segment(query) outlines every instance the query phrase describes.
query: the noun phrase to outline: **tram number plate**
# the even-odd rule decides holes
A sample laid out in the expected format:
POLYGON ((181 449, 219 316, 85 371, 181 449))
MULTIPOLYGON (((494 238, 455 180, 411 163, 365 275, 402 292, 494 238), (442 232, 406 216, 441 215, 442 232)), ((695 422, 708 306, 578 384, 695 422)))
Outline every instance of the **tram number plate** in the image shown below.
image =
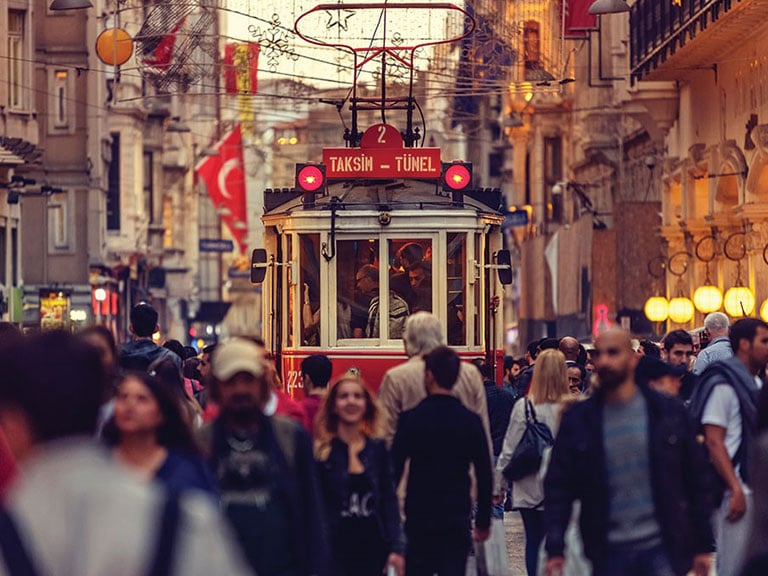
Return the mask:
POLYGON ((326 167, 326 175, 328 179, 365 178, 417 178, 436 179, 440 177, 441 169, 440 148, 414 148, 410 149, 396 148, 367 149, 359 148, 325 148, 323 152, 323 162, 326 167))

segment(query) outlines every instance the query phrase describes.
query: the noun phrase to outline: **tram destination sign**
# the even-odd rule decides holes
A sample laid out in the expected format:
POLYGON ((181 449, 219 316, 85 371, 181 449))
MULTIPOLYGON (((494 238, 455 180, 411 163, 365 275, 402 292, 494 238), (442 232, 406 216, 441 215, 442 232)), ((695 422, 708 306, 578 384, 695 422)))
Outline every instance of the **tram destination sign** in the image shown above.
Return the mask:
POLYGON ((440 177, 441 169, 440 149, 436 148, 388 149, 378 149, 368 150, 356 148, 340 148, 336 149, 323 149, 323 162, 326 167, 326 175, 327 179, 352 178, 418 178, 435 179, 440 177))
POLYGON ((362 136, 359 148, 323 148, 323 162, 326 168, 326 178, 331 179, 364 178, 382 179, 397 178, 412 178, 439 179, 441 172, 440 148, 406 148, 398 130, 392 126, 384 124, 376 124, 368 129, 362 136))

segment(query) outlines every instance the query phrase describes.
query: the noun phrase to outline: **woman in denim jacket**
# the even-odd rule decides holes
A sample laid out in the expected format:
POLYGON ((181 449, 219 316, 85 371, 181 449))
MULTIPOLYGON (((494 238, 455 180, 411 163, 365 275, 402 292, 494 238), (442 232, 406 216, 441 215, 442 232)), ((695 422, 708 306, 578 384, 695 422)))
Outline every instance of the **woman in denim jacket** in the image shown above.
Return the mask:
POLYGON ((385 569, 392 567, 398 576, 404 576, 404 546, 391 460, 384 441, 378 437, 379 411, 366 385, 356 374, 346 374, 332 386, 318 415, 316 425, 315 453, 331 538, 336 573, 340 576, 381 576, 385 569))

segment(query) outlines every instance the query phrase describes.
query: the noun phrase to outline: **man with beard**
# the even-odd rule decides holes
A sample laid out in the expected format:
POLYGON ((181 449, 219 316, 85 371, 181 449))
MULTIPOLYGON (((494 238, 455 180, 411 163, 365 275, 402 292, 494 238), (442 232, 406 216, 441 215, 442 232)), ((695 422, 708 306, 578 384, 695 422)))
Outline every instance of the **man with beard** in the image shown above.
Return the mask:
POLYGON ((221 507, 233 526, 246 557, 259 576, 306 576, 327 574, 326 552, 327 548, 318 482, 309 436, 298 423, 280 416, 266 416, 263 411, 271 395, 262 349, 250 340, 234 338, 219 345, 213 353, 210 389, 212 399, 220 406, 220 417, 209 426, 201 430, 200 439, 218 482, 221 493, 221 507))
POLYGON ((573 502, 579 500, 582 504, 580 522, 585 554, 592 562, 594 576, 667 576, 687 574, 692 568, 696 576, 705 576, 709 573, 712 535, 709 522, 710 509, 707 498, 706 463, 702 447, 696 441, 694 427, 682 404, 645 387, 638 387, 633 379, 638 356, 633 352, 629 333, 613 330, 601 333, 596 342, 596 368, 600 384, 598 391, 589 399, 575 404, 565 411, 553 449, 545 485, 544 511, 548 560, 546 570, 548 576, 563 575, 565 546, 564 536, 571 517, 573 502))

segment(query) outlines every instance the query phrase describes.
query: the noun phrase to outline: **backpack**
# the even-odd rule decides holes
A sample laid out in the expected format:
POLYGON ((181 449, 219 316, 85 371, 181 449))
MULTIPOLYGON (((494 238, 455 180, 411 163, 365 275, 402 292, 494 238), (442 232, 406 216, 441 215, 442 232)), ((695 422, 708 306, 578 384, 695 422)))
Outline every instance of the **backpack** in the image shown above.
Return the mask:
POLYGON ((540 469, 543 457, 547 450, 553 446, 554 440, 551 430, 546 424, 537 420, 534 407, 528 398, 524 398, 525 406, 526 425, 525 430, 509 462, 502 472, 505 478, 510 481, 516 481, 535 473, 540 469))

